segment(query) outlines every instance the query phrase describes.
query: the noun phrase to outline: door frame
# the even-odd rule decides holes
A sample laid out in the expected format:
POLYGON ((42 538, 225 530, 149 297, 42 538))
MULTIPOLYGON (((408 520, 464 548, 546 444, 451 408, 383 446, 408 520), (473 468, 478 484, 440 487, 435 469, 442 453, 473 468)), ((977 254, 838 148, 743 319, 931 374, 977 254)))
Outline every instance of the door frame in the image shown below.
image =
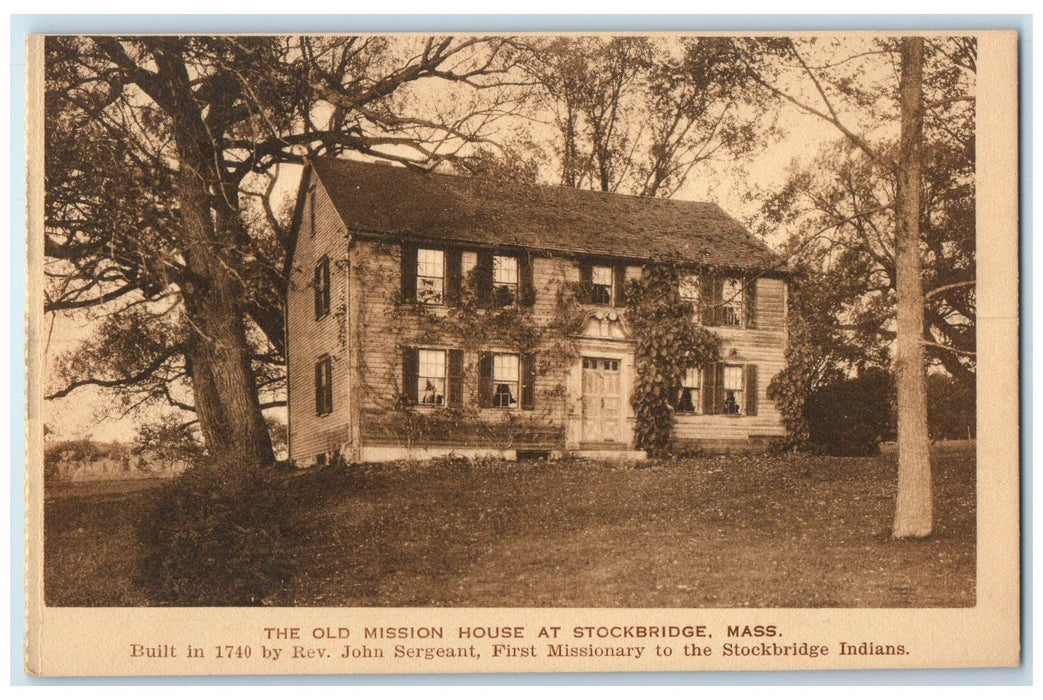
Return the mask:
POLYGON ((632 343, 612 340, 598 340, 586 338, 577 340, 576 345, 577 356, 570 366, 567 383, 567 406, 566 449, 577 449, 605 447, 628 450, 633 449, 635 416, 630 402, 632 391, 634 372, 632 343), (584 357, 616 360, 620 361, 620 397, 621 405, 619 423, 621 440, 612 444, 602 443, 591 445, 583 442, 583 371, 582 362, 584 357))

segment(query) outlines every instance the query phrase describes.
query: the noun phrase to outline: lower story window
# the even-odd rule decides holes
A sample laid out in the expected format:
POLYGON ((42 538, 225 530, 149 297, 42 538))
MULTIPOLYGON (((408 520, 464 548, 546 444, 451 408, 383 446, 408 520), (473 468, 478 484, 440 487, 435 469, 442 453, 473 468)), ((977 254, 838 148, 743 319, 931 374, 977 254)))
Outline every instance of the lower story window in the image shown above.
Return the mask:
POLYGON ((725 365, 723 369, 722 403, 721 412, 727 414, 741 414, 745 405, 744 395, 745 391, 744 380, 744 367, 739 365, 725 365))
POLYGON ((701 368, 688 368, 682 381, 682 386, 677 407, 677 412, 692 413, 699 413, 702 403, 702 372, 701 368))
POLYGON ((494 387, 493 400, 493 407, 509 408, 518 406, 519 388, 519 359, 517 354, 494 354, 493 359, 493 383, 494 387))
POLYGON ((446 387, 446 352, 442 350, 428 350, 420 349, 418 355, 417 403, 425 405, 445 405, 446 387))

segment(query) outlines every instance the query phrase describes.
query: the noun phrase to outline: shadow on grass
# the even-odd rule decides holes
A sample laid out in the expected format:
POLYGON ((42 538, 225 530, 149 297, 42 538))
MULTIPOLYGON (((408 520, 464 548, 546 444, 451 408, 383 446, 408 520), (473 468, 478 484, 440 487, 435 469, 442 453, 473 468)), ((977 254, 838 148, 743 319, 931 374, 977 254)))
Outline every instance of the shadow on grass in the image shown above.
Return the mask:
MULTIPOLYGON (((961 607, 975 604, 975 463, 973 447, 934 453, 936 533, 922 541, 891 541, 889 534, 896 475, 895 457, 837 458, 805 455, 702 457, 628 465, 566 460, 556 462, 444 461, 431 464, 390 463, 298 472, 281 477, 280 487, 300 519, 289 547, 292 575, 267 596, 265 604, 291 606, 876 607, 961 607)), ((133 584, 137 546, 132 535, 134 518, 147 504, 151 491, 110 497, 91 495, 57 497, 46 503, 45 581, 48 605, 148 605, 145 594, 133 584)))

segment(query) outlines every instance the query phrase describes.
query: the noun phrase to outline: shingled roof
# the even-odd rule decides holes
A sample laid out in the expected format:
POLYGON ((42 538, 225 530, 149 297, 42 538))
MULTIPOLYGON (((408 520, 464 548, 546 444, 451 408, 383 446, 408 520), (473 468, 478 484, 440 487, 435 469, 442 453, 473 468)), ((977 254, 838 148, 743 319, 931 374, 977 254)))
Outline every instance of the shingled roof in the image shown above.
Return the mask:
POLYGON ((349 231, 358 235, 377 234, 398 238, 495 246, 515 246, 563 254, 606 256, 635 260, 662 258, 719 267, 763 270, 780 268, 779 257, 716 204, 604 193, 565 187, 510 184, 460 176, 417 172, 403 167, 332 158, 314 158, 310 162, 349 231))

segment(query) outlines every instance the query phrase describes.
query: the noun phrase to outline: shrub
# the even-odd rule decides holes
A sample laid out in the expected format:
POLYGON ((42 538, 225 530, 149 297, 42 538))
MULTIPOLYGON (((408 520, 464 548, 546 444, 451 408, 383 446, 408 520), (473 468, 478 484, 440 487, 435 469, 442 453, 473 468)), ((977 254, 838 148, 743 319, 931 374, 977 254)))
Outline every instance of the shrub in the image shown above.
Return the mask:
POLYGON ((976 390, 973 378, 968 381, 958 381, 948 375, 937 373, 927 375, 928 420, 930 433, 932 440, 949 439, 966 439, 976 436, 976 390))
POLYGON ((812 445, 828 454, 845 456, 877 454, 881 440, 891 438, 894 433, 894 385, 890 374, 884 370, 871 368, 863 371, 858 377, 836 379, 811 393, 807 398, 804 408, 812 445))
POLYGON ((198 465, 158 489, 150 514, 138 526, 142 545, 141 584, 157 604, 194 606, 207 605, 259 605, 289 576, 291 538, 294 530, 293 499, 287 497, 274 475, 251 469, 198 465))

